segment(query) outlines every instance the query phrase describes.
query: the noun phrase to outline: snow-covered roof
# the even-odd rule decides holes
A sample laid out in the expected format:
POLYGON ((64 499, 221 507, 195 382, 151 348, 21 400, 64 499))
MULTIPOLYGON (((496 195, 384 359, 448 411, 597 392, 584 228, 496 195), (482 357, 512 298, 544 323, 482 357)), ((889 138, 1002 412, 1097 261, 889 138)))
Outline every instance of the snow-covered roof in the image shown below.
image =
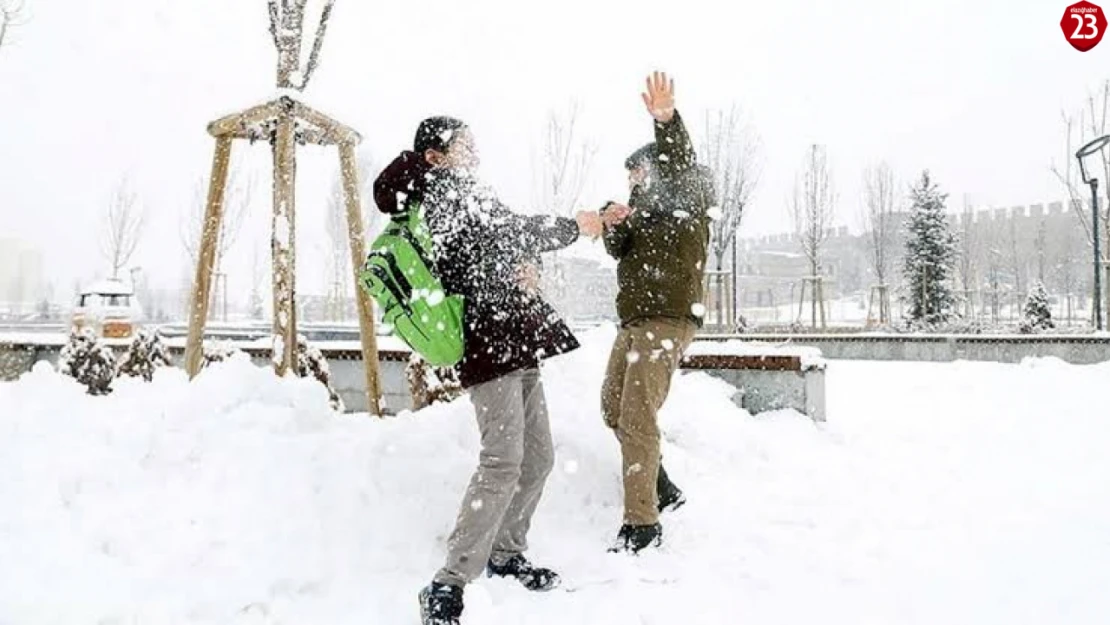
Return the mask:
POLYGON ((133 289, 129 284, 117 279, 109 279, 92 283, 82 289, 81 294, 129 295, 133 294, 133 289))

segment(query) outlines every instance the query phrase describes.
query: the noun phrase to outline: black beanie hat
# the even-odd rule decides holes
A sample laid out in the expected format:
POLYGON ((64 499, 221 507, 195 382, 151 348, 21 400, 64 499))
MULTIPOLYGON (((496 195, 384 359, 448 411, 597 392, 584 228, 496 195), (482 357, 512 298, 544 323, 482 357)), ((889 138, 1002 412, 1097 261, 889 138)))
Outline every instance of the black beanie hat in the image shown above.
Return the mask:
POLYGON ((658 148, 654 142, 646 145, 640 148, 634 152, 626 159, 625 164, 626 169, 631 170, 641 166, 653 167, 658 157, 658 148))
POLYGON ((467 125, 461 120, 445 116, 437 116, 423 120, 419 125, 414 139, 413 148, 415 152, 422 154, 430 149, 445 153, 459 131, 467 129, 467 125))

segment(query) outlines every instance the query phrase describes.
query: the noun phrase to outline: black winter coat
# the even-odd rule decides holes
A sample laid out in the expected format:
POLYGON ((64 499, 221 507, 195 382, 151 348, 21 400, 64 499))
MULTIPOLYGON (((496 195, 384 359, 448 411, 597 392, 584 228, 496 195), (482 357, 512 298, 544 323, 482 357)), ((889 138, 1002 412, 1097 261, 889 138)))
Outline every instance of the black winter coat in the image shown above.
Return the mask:
POLYGON ((409 198, 423 202, 425 221, 432 235, 437 272, 448 293, 464 297, 464 358, 456 367, 463 388, 488 382, 518 370, 538 367, 543 359, 576 349, 580 344, 554 309, 538 294, 530 293, 521 286, 518 276, 523 266, 539 263, 541 253, 569 247, 580 235, 576 222, 569 219, 515 214, 473 176, 450 170, 428 170, 414 153, 404 153, 379 176, 375 183, 375 198, 380 211, 397 214, 409 198))

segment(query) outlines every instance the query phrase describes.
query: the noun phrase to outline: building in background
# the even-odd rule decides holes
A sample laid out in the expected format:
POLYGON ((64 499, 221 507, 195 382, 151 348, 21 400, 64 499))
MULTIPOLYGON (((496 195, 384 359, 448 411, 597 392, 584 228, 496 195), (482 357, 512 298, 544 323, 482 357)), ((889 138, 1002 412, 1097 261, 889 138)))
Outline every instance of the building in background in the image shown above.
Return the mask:
POLYGON ((0 237, 0 319, 21 319, 35 315, 38 311, 52 308, 51 296, 46 279, 42 251, 18 239, 0 237))

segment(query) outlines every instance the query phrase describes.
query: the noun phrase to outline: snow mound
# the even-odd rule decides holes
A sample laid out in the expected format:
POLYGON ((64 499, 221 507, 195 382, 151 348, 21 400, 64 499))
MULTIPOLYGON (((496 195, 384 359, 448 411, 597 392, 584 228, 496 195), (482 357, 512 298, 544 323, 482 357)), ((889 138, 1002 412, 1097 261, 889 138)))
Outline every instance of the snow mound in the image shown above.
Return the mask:
MULTIPOLYGON (((752 417, 728 401, 735 389, 703 373, 678 375, 661 420, 667 469, 690 497, 687 506, 664 518, 668 541, 660 551, 631 558, 604 553, 621 519, 618 445, 600 421, 598 396, 613 327, 582 335, 583 348, 551 362, 545 373, 557 461, 532 529, 529 556, 562 572, 566 588, 538 595, 505 580, 481 579, 467 588, 465 624, 663 624, 770 623, 1093 623, 1110 608, 1105 592, 1110 547, 1102 537, 1110 519, 1105 501, 1110 466, 1102 447, 1110 430, 1101 414, 1081 412, 1091 397, 1078 392, 1110 369, 976 365, 900 367, 896 364, 836 363, 830 368, 830 424, 818 426, 793 411, 752 417), (1060 396, 1033 401, 1050 388, 1060 396)), ((385 420, 333 413, 320 383, 291 376, 281 379, 241 355, 206 367, 191 384, 179 369, 158 368, 151 383, 122 378, 111 396, 91 397, 78 384, 43 365, 0 391, 0 623, 260 623, 414 624, 417 593, 443 561, 445 542, 479 449, 472 409, 465 398, 385 420)))

